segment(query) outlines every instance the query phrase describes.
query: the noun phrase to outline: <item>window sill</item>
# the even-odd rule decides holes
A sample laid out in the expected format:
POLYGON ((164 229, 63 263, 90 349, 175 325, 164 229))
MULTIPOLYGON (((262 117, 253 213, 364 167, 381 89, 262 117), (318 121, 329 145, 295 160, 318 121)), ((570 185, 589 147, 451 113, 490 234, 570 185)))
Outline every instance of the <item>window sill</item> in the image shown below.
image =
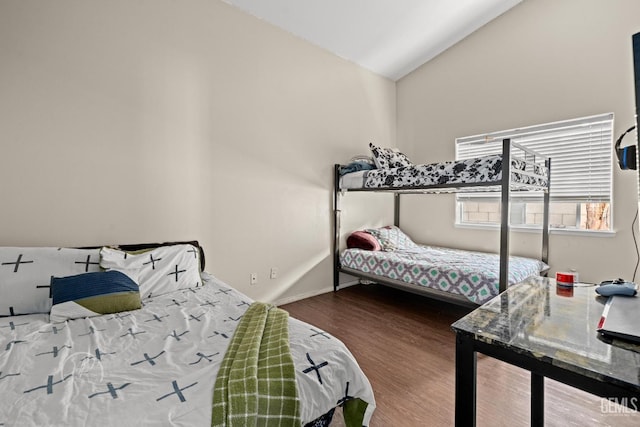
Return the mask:
MULTIPOLYGON (((584 230, 572 229, 550 228, 550 234, 559 235, 570 235, 575 236, 577 235, 593 237, 616 237, 616 231, 608 230, 610 231, 584 230)), ((482 230, 500 230, 500 225, 494 224, 464 224, 456 222, 453 226, 456 228, 482 230)), ((518 226, 510 225, 510 231, 528 233, 541 233, 542 227, 534 227, 518 226)))

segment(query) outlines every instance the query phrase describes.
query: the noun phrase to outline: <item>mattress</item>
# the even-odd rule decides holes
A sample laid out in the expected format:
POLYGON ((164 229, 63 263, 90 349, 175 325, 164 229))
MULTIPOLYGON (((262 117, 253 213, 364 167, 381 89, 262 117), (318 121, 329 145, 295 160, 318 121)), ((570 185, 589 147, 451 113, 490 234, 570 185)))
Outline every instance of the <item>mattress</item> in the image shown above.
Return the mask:
MULTIPOLYGON (((499 255, 495 254, 432 246, 418 245, 411 250, 373 251, 358 249, 347 249, 340 254, 341 266, 383 277, 463 296, 475 304, 482 304, 499 294, 499 255)), ((532 275, 538 275, 548 267, 543 261, 521 257, 511 256, 509 260, 509 284, 515 284, 532 275)))
MULTIPOLYGON (((211 425, 213 390, 217 372, 236 326, 253 300, 204 272, 204 286, 179 290, 144 300, 142 309, 51 324, 47 314, 0 317, 0 426, 77 426, 92 425, 125 427, 146 425, 197 426, 211 425)), ((303 424, 332 413, 333 409, 347 398, 357 397, 368 403, 365 415, 367 425, 375 406, 371 386, 351 353, 338 339, 307 323, 289 317, 289 333, 303 424)))
MULTIPOLYGON (((408 167, 381 169, 376 169, 345 174, 340 180, 340 189, 385 188, 399 188, 422 187, 442 185, 454 185, 489 183, 497 184, 502 178, 502 155, 492 155, 471 159, 439 163, 415 165, 408 167)), ((512 158, 511 163, 512 168, 511 181, 514 185, 545 187, 547 183, 546 171, 541 165, 512 158)))

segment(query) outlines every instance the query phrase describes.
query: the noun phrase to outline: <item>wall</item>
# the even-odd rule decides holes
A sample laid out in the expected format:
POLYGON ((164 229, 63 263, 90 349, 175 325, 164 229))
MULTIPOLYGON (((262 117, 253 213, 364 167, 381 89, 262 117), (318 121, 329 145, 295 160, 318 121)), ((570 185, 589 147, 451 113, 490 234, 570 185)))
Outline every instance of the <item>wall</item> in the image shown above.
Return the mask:
POLYGON ((206 250, 208 270, 257 299, 268 301, 289 300, 331 289, 331 187, 333 164, 367 151, 368 141, 394 147, 396 130, 395 84, 219 1, 125 0, 58 0, 52 3, 32 0, 3 0, 0 4, 0 228, 0 245, 70 246, 189 239, 199 239, 206 250), (249 273, 258 272, 259 284, 249 287, 249 273), (278 268, 278 278, 267 279, 272 265, 278 268))
MULTIPOLYGON (((454 138, 465 136, 610 112, 615 114, 615 136, 619 135, 634 123, 634 95, 631 35, 640 30, 640 2, 629 0, 606 2, 599 0, 526 0, 397 83, 398 145, 415 162, 424 163, 454 159, 454 138)), ((634 172, 620 170, 614 164, 614 195, 613 218, 615 236, 598 237, 570 234, 553 234, 550 239, 550 258, 552 270, 578 269, 581 280, 598 281, 619 277, 631 280, 636 263, 636 253, 631 231, 637 207, 637 177, 634 172)), ((406 230, 418 241, 483 250, 498 250, 498 232, 454 228, 454 196, 409 196, 404 203, 402 221, 406 230)), ((512 232, 511 237, 512 253, 539 255, 540 239, 536 234, 512 232)), ((633 136, 624 141, 628 144, 633 136)))

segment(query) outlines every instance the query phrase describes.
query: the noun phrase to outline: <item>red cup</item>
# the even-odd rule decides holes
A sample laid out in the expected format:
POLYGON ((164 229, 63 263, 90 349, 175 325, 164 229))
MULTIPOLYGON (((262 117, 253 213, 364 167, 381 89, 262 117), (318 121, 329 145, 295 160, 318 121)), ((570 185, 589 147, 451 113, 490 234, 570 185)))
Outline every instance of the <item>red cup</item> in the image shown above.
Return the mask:
POLYGON ((575 276, 574 273, 570 273, 558 272, 556 274, 556 281, 558 285, 567 286, 573 286, 574 284, 574 280, 575 276))

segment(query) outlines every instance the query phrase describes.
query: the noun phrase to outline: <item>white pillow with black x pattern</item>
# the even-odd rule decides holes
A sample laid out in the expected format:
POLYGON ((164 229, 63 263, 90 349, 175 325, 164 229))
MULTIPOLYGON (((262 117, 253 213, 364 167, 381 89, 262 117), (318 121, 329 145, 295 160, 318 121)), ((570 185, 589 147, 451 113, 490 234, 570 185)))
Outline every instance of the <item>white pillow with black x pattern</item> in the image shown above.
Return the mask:
POLYGON ((163 246, 154 249, 137 252, 129 252, 107 247, 103 247, 100 251, 100 266, 105 269, 122 271, 137 270, 140 294, 143 299, 149 298, 177 290, 201 286, 199 251, 191 244, 163 246))
POLYGON ((83 249, 48 247, 0 247, 0 316, 7 316, 40 313, 49 313, 51 308, 51 278, 69 276, 89 272, 99 271, 99 249, 83 249))

